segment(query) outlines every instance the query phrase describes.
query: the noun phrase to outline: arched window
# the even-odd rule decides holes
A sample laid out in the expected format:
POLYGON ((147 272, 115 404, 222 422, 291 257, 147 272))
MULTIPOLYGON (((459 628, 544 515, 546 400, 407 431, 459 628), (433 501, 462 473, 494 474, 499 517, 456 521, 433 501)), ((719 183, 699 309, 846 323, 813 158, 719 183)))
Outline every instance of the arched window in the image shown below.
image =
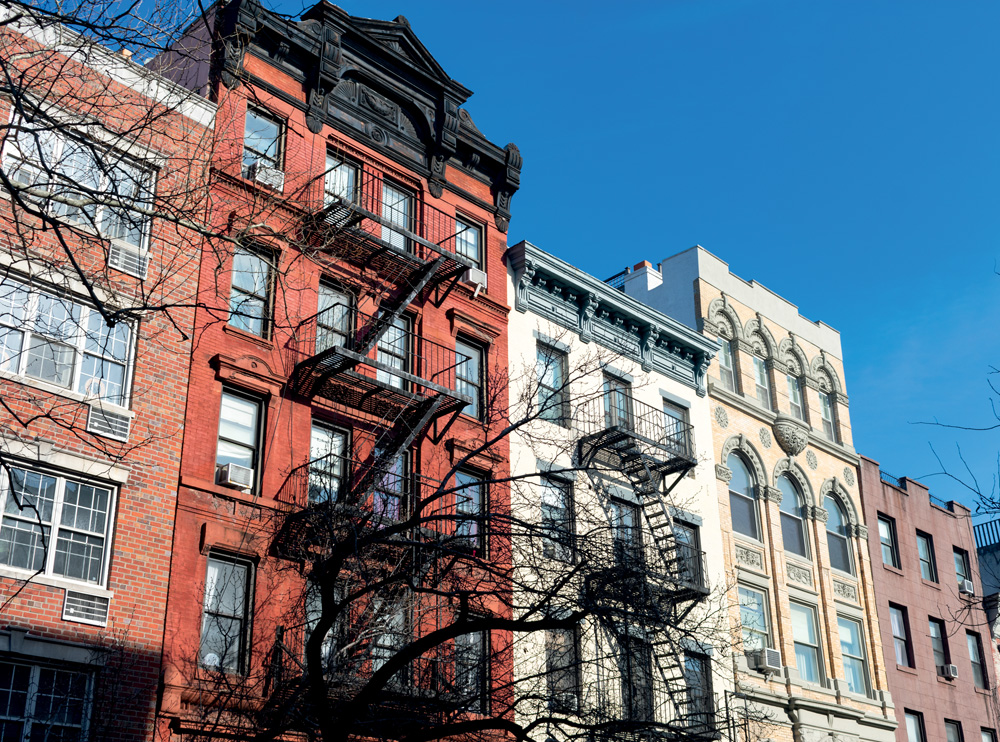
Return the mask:
POLYGON ((853 569, 848 536, 848 520, 845 512, 839 501, 830 495, 825 497, 824 506, 829 515, 827 523, 827 537, 830 556, 830 562, 832 567, 841 571, 853 574, 853 569))
POLYGON ((780 517, 784 549, 788 552, 804 557, 809 557, 804 517, 804 506, 803 499, 797 486, 789 476, 783 475, 778 477, 777 484, 782 496, 780 507, 780 517))
POLYGON ((727 460, 727 466, 733 474, 729 484, 732 526, 735 532, 751 537, 756 540, 760 540, 759 526, 757 517, 756 494, 753 480, 746 466, 740 457, 735 454, 730 454, 727 460))

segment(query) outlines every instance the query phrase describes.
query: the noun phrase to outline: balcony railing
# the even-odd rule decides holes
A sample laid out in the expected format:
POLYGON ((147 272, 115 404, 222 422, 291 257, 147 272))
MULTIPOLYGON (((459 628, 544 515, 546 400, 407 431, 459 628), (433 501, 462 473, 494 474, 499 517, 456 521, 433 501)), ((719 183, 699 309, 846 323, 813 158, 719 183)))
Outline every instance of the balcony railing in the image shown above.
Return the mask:
POLYGON ((895 477, 885 472, 880 470, 880 480, 883 482, 904 490, 906 490, 906 485, 904 479, 895 477))
POLYGON ((413 396, 430 396, 441 394, 451 398, 463 406, 471 401, 470 397, 460 392, 457 370, 472 359, 450 347, 435 342, 415 332, 407 324, 398 321, 387 325, 381 317, 364 313, 343 304, 335 304, 301 324, 290 347, 296 369, 296 382, 302 389, 321 394, 324 383, 340 373, 354 372, 354 380, 369 384, 373 382, 385 392, 413 396), (360 365, 368 369, 363 373, 354 370, 360 365))
POLYGON ((584 438, 591 437, 598 439, 612 433, 620 433, 639 440, 656 449, 661 454, 687 459, 693 459, 693 426, 667 416, 663 410, 636 400, 618 390, 610 390, 588 401, 577 410, 576 426, 584 438))

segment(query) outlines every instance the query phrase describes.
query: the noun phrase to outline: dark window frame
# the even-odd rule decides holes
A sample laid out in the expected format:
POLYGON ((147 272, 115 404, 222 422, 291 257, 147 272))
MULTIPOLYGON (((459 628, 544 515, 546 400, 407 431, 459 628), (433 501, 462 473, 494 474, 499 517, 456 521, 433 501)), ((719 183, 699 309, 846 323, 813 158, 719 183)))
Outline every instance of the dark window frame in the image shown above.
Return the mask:
POLYGON ((252 466, 250 467, 254 472, 251 493, 258 493, 262 474, 260 464, 263 457, 264 439, 264 432, 266 428, 266 417, 267 407, 266 400, 261 397, 227 385, 223 387, 220 397, 219 422, 217 437, 216 471, 225 464, 219 464, 219 443, 223 442, 250 449, 252 466), (223 411, 223 404, 226 396, 254 404, 257 408, 256 425, 252 446, 238 440, 227 438, 222 435, 223 411))
POLYGON ((915 668, 911 629, 909 625, 907 608, 893 603, 889 603, 891 633, 893 638, 894 650, 897 665, 909 668, 915 668), (894 613, 899 616, 899 629, 893 620, 894 613), (900 651, 902 647, 905 662, 900 662, 900 651), (901 630, 902 634, 897 632, 901 630))
POLYGON ((486 418, 487 384, 487 376, 486 371, 488 364, 489 346, 473 340, 463 335, 457 335, 456 340, 456 354, 461 353, 470 358, 475 367, 477 378, 466 377, 461 375, 469 361, 458 362, 456 357, 455 380, 456 391, 460 393, 466 393, 469 388, 474 389, 473 404, 462 409, 462 414, 481 421, 486 418), (467 353, 460 349, 460 345, 473 353, 467 353))
POLYGON ((920 565, 921 575, 922 578, 935 583, 939 583, 939 578, 936 561, 936 556, 934 546, 933 536, 920 530, 916 530, 918 560, 920 565), (927 544, 928 554, 927 560, 921 553, 921 543, 927 544))
POLYGON ((202 609, 202 624, 200 635, 198 661, 199 666, 207 670, 235 675, 246 675, 249 670, 249 665, 251 641, 255 586, 255 564, 248 558, 223 552, 212 551, 208 555, 205 572, 206 578, 202 609), (240 615, 223 613, 219 611, 210 611, 208 606, 209 594, 208 573, 213 562, 230 565, 244 570, 245 577, 243 587, 243 610, 240 615), (205 647, 206 623, 213 617, 240 621, 236 662, 236 668, 221 665, 215 667, 205 664, 203 656, 205 647))
POLYGON ((255 245, 239 245, 233 252, 229 298, 227 310, 229 314, 227 325, 265 340, 271 340, 273 328, 275 293, 275 278, 277 271, 277 254, 266 248, 255 245), (263 293, 256 293, 254 289, 237 285, 236 259, 240 254, 261 262, 264 269, 264 280, 263 293), (255 306, 260 305, 260 318, 241 309, 246 306, 255 306), (253 321, 260 319, 260 332, 256 331, 250 326, 253 321))
POLYGON ((287 135, 287 120, 265 108, 259 106, 249 105, 247 109, 242 144, 243 144, 241 166, 241 170, 243 178, 249 178, 249 170, 252 164, 247 162, 247 156, 248 152, 252 155, 255 163, 264 162, 266 166, 284 172, 284 166, 287 135), (247 146, 247 138, 246 125, 250 115, 275 125, 277 130, 274 142, 276 151, 273 156, 266 155, 266 150, 260 152, 247 146))
POLYGON ((536 374, 538 378, 538 392, 536 402, 538 406, 538 418, 558 425, 562 427, 569 427, 570 422, 568 413, 569 391, 566 380, 568 363, 567 353, 543 342, 537 342, 536 347, 536 374), (558 369, 560 387, 550 387, 544 384, 545 375, 544 371, 550 368, 558 369), (547 355, 545 359, 540 358, 543 354, 547 355))
POLYGON ((895 519, 882 513, 878 513, 877 518, 879 529, 879 536, 882 560, 883 564, 897 569, 901 569, 901 562, 897 530, 895 519), (886 527, 887 535, 883 535, 882 530, 883 523, 886 527), (886 562, 887 550, 890 561, 886 562))

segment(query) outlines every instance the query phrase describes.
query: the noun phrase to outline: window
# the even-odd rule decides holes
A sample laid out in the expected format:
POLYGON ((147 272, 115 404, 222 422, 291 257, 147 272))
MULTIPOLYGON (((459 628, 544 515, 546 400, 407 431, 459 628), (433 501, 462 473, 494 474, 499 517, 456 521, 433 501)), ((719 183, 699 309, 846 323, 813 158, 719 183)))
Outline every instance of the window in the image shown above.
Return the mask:
POLYGON ((352 298, 349 294, 321 281, 319 285, 316 335, 316 354, 320 353, 335 346, 350 348, 353 334, 353 323, 352 298))
POLYGON ((328 206, 336 200, 341 199, 351 202, 358 202, 358 170, 357 166, 337 155, 328 152, 326 158, 326 170, 324 178, 324 206, 328 206))
POLYGON ((719 353, 720 375, 720 380, 724 388, 730 391, 736 392, 736 384, 735 367, 732 341, 721 337, 718 339, 721 345, 719 353))
POLYGON ((0 280, 0 369, 94 397, 119 406, 125 406, 130 390, 133 336, 130 326, 122 321, 110 329, 99 312, 85 305, 30 288, 8 277, 0 280))
POLYGON ((788 373, 786 376, 791 414, 796 418, 805 422, 805 416, 804 407, 802 401, 802 389, 800 379, 788 373))
POLYGON ((484 402, 483 361, 485 354, 483 348, 471 344, 459 338, 456 342, 457 359, 456 364, 456 391, 469 396, 472 400, 471 404, 465 407, 463 412, 471 417, 482 419, 484 411, 483 402, 484 402))
POLYGON ((938 582, 935 557, 934 553, 933 540, 930 535, 917 531, 917 538, 918 554, 920 565, 921 577, 926 580, 934 582, 938 582))
POLYGON ((861 622, 838 615, 838 624, 845 677, 849 691, 861 695, 869 695, 869 678, 861 622))
POLYGON ((222 395, 216 464, 217 468, 230 464, 241 466, 256 471, 259 451, 261 403, 224 389, 222 395))
POLYGON ((487 713, 488 689, 488 674, 490 663, 488 637, 488 632, 475 632, 460 635, 455 638, 455 667, 454 686, 464 708, 479 713, 487 713))
POLYGON ((485 500, 484 494, 485 485, 480 476, 469 472, 458 471, 455 476, 455 509, 457 517, 455 531, 456 541, 458 545, 473 549, 476 554, 482 555, 484 551, 484 522, 485 500))
POLYGON ((628 702, 625 709, 627 721, 646 722, 654 720, 653 676, 652 664, 653 660, 652 646, 642 638, 626 633, 621 636, 623 655, 622 696, 628 702))
POLYGON ((945 720, 946 742, 964 742, 964 736, 960 722, 955 721, 945 720))
POLYGON ((828 495, 823 502, 828 514, 828 518, 826 526, 828 547, 831 565, 834 569, 853 574, 853 567, 848 536, 848 520, 843 508, 836 499, 828 495))
POLYGON ((676 554, 677 552, 676 567, 679 580, 686 584, 705 588, 706 584, 700 544, 700 535, 698 527, 675 519, 673 528, 676 554))
MULTIPOLYGON (((412 194, 387 181, 383 181, 382 197, 382 218, 390 224, 410 232, 413 232, 414 200, 412 194)), ((404 234, 383 225, 382 230, 382 240, 397 249, 405 251, 410 250, 410 239, 404 234)))
POLYGON ((480 227, 459 214, 456 219, 455 253, 464 257, 476 267, 482 267, 481 241, 482 231, 480 227))
POLYGON ((996 734, 994 730, 986 728, 981 728, 981 742, 997 742, 996 734))
POLYGON ((975 632, 967 632, 966 636, 969 655, 972 668, 974 682, 977 688, 984 689, 988 689, 988 677, 984 666, 983 659, 982 647, 979 634, 975 632))
POLYGON ((347 436, 344 432, 313 421, 311 433, 310 458, 308 469, 308 500, 310 505, 323 503, 336 502, 342 486, 345 473, 347 442, 347 436))
MULTIPOLYGON (((401 316, 395 319, 380 336, 377 342, 377 360, 382 364, 394 369, 409 373, 411 369, 411 340, 410 323, 407 317, 401 316)), ((376 373, 377 380, 397 389, 404 389, 408 387, 407 382, 401 377, 379 368, 376 373)))
POLYGON ((878 517, 878 526, 881 548, 882 560, 884 564, 897 568, 901 567, 896 535, 895 520, 880 514, 878 517))
POLYGON ((739 586, 738 590, 743 646, 745 652, 762 649, 770 646, 768 611, 766 594, 761 591, 742 586, 739 586))
POLYGON ((663 403, 665 431, 663 443, 678 453, 686 454, 691 450, 689 435, 688 412, 686 408, 680 406, 664 400, 663 403))
POLYGON ((260 253, 240 247, 234 251, 231 289, 229 307, 230 314, 229 325, 262 337, 267 337, 270 321, 272 270, 270 262, 260 253))
POLYGON ((248 562, 212 555, 208 560, 208 566, 205 589, 200 651, 199 655, 202 666, 214 670, 240 674, 244 674, 248 642, 250 581, 250 566, 248 562))
MULTIPOLYGON (((408 457, 406 453, 401 453, 383 464, 384 468, 377 479, 372 498, 372 505, 373 513, 379 518, 391 521, 401 521, 406 511, 406 497, 409 491, 408 462, 408 457)), ((382 459, 381 453, 377 448, 375 454, 376 459, 382 459)))
MULTIPOLYGON (((339 651, 348 644, 346 629, 348 623, 346 615, 351 609, 347 605, 339 608, 330 607, 329 611, 337 610, 333 625, 324 636, 321 647, 321 655, 325 672, 331 671, 342 658, 338 656, 339 651)), ((311 578, 307 581, 304 599, 304 647, 311 639, 323 614, 321 587, 319 583, 311 578)), ((345 589, 339 584, 333 587, 333 599, 338 603, 344 600, 345 589)))
POLYGON ((550 708, 559 711, 575 711, 578 706, 580 686, 579 681, 580 664, 576 632, 571 629, 548 629, 545 634, 545 646, 547 689, 550 697, 550 708))
POLYGON ((939 667, 950 664, 949 654, 944 623, 940 619, 929 618, 929 633, 934 660, 935 667, 939 667))
POLYGON ((735 454, 730 454, 727 459, 727 466, 732 474, 729 484, 729 495, 732 524, 734 531, 754 539, 760 538, 757 514, 756 495, 756 489, 747 468, 740 457, 735 454))
POLYGON ((629 382, 614 376, 605 374, 604 379, 604 402, 605 422, 607 427, 621 427, 627 429, 631 429, 633 425, 632 391, 629 382))
POLYGON ((685 708, 683 721, 686 727, 698 729, 708 729, 712 726, 715 705, 712 695, 711 670, 710 661, 705 654, 686 652, 684 657, 685 701, 685 708))
POLYGON ((907 742, 926 742, 926 738, 924 728, 923 715, 917 712, 906 710, 904 714, 907 737, 907 742))
POLYGON ((3 503, 3 514, 0 523, 0 564, 99 585, 105 584, 112 525, 112 489, 93 484, 10 466, 6 471, 0 471, 0 499, 3 503))
POLYGON ((133 161, 113 151, 100 148, 91 143, 70 139, 54 131, 41 129, 21 122, 13 136, 8 138, 4 165, 12 182, 24 187, 43 189, 53 195, 48 201, 49 212, 67 221, 95 229, 106 238, 119 241, 135 249, 144 248, 149 229, 149 217, 140 212, 152 210, 153 197, 152 174, 133 161), (74 206, 65 201, 83 199, 107 200, 109 205, 74 206))
POLYGON ((264 166, 278 170, 283 169, 281 164, 283 137, 281 124, 269 115, 248 107, 245 121, 244 144, 242 163, 242 171, 243 177, 251 177, 251 171, 256 166, 264 166))
POLYGON ((782 494, 780 506, 780 516, 784 551, 804 557, 808 557, 807 539, 804 518, 804 506, 803 499, 796 484, 786 474, 778 477, 777 482, 778 488, 782 494))
POLYGON ((566 426, 568 422, 567 408, 568 392, 566 385, 566 354, 542 344, 537 344, 536 349, 536 371, 538 378, 538 418, 566 426))
MULTIPOLYGON (((399 651, 408 641, 407 628, 407 613, 403 604, 374 599, 371 614, 371 639, 369 645, 369 653, 371 660, 371 668, 373 673, 378 671, 394 658, 399 651)), ((401 669, 392 679, 392 684, 401 685, 408 682, 406 671, 401 669)))
POLYGON ((831 393, 820 392, 819 396, 821 411, 822 423, 824 435, 831 441, 837 442, 835 418, 834 415, 834 403, 831 393))
POLYGON ((634 504, 615 499, 611 499, 610 508, 613 519, 612 527, 613 547, 615 561, 617 565, 629 568, 639 568, 644 564, 642 544, 642 534, 638 507, 634 504))
POLYGON ((85 739, 90 702, 90 676, 86 673, 34 665, 0 662, 0 737, 6 742, 31 742, 44 740, 77 741, 85 739))
POLYGON ((913 667, 912 653, 906 609, 890 604, 890 617, 895 654, 897 664, 906 667, 913 667))
POLYGON ((772 405, 770 383, 769 375, 765 360, 755 356, 754 355, 753 362, 755 376, 757 400, 764 409, 772 410, 772 405))
POLYGON ((958 584, 961 588, 965 581, 971 580, 971 571, 970 571, 968 554, 965 550, 955 547, 953 549, 955 569, 958 584))
POLYGON ((822 667, 816 623, 815 610, 811 607, 792 602, 790 605, 796 665, 800 678, 804 681, 814 683, 820 682, 822 671, 822 667))
POLYGON ((571 490, 568 482, 543 476, 541 480, 541 509, 543 536, 543 555, 547 558, 569 559, 572 554, 572 544, 573 534, 571 490))

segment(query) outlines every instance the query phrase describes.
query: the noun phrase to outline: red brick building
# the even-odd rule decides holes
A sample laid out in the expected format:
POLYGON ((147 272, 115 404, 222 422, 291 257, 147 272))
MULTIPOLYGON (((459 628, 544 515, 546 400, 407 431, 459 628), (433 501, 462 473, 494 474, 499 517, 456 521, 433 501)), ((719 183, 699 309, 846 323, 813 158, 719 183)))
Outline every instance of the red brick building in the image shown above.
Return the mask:
POLYGON ((350 16, 324 1, 294 22, 264 11, 253 1, 231 2, 152 65, 218 104, 210 214, 223 238, 206 242, 200 277, 205 304, 198 309, 176 518, 159 731, 181 737, 243 732, 261 725, 300 731, 303 724, 330 723, 355 733, 378 734, 368 708, 420 708, 435 717, 483 713, 509 683, 509 633, 477 628, 510 615, 509 591, 494 581, 509 556, 501 531, 485 529, 493 514, 509 511, 504 485, 485 485, 508 474, 508 447, 504 439, 477 452, 500 429, 507 392, 494 370, 507 368, 506 316, 508 315, 503 256, 511 195, 517 190, 521 162, 516 146, 497 147, 481 134, 461 105, 471 92, 447 76, 402 18, 384 22, 350 16), (418 651, 389 679, 380 679, 396 655, 469 616, 481 622, 418 651), (308 720, 307 702, 326 707, 325 723, 308 720), (450 549, 460 566, 442 574, 441 554, 450 549), (203 27, 225 42, 207 42, 203 27))
POLYGON ((193 216, 201 199, 199 156, 211 136, 216 106, 59 26, 37 26, 27 14, 12 22, 7 8, 0 32, 0 62, 6 82, 0 100, 0 226, 4 237, 0 255, 0 518, 0 737, 6 740, 56 739, 148 740, 159 676, 194 313, 200 240, 171 218, 181 209, 193 216))
POLYGON ((862 457, 860 486, 869 533, 868 542, 889 686, 900 724, 895 735, 900 742, 958 741, 995 742, 998 733, 997 686, 990 626, 983 605, 983 595, 970 511, 957 502, 944 502, 931 496, 926 486, 908 478, 895 478, 880 470, 878 462, 862 457))

